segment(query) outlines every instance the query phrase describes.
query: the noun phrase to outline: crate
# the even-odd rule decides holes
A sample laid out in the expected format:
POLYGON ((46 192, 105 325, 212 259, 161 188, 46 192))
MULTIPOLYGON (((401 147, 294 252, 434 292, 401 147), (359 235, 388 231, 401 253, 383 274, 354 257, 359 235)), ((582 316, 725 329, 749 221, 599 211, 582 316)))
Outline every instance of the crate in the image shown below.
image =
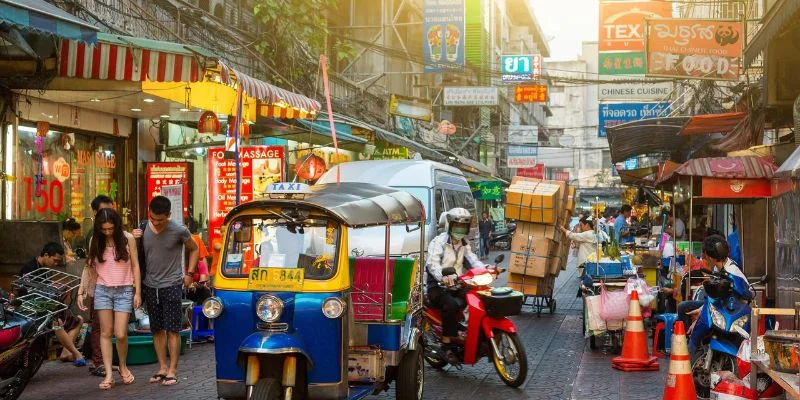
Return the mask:
MULTIPOLYGON (((153 344, 153 338, 151 334, 143 335, 128 335, 128 346, 127 365, 137 365, 152 364, 158 362, 157 356, 153 344)), ((180 355, 184 355, 186 349, 190 334, 189 330, 180 331, 181 337, 180 355)), ((116 338, 112 338, 113 352, 113 364, 118 364, 119 358, 116 349, 116 338)))
POLYGON ((513 290, 521 292, 525 295, 530 296, 543 296, 551 294, 554 287, 555 277, 551 276, 540 278, 510 273, 508 279, 508 287, 512 288, 513 290))
POLYGON ((633 270, 630 260, 630 256, 624 255, 620 257, 620 261, 595 263, 597 262, 586 262, 584 265, 584 273, 593 278, 620 278, 626 276, 625 271, 633 270))
POLYGON ((483 291, 478 294, 482 298, 485 309, 488 316, 496 318, 501 318, 520 314, 524 298, 523 292, 515 291, 505 295, 494 295, 489 291, 483 291))

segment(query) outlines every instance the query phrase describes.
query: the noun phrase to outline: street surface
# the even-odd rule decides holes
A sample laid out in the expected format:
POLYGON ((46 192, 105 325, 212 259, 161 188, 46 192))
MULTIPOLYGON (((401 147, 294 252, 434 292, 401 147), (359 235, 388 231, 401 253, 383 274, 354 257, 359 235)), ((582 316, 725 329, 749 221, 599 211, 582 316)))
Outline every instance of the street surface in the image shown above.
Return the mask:
MULTIPOLYGON (((504 385, 497 375, 492 364, 483 359, 475 366, 466 366, 461 370, 449 366, 440 372, 430 368, 426 370, 425 398, 446 400, 487 399, 539 399, 543 400, 586 399, 632 400, 661 399, 668 363, 661 359, 661 372, 621 372, 611 368, 611 355, 600 350, 591 351, 582 335, 582 302, 576 295, 578 280, 575 267, 571 267, 557 278, 554 296, 557 300, 556 313, 538 316, 525 306, 522 314, 514 318, 525 345, 529 362, 529 375, 524 385, 516 390, 504 385)), ((117 386, 105 393, 97 388, 100 378, 89 375, 86 368, 76 368, 69 364, 50 362, 44 365, 20 398, 26 400, 42 400, 56 398, 111 399, 119 400, 180 399, 216 399, 216 388, 214 378, 214 344, 195 344, 181 359, 179 369, 180 384, 170 387, 150 384, 146 381, 157 369, 156 365, 132 366, 137 381, 131 386, 121 385, 121 378, 117 376, 117 386)), ((394 399, 394 390, 372 398, 377 399, 394 399)))

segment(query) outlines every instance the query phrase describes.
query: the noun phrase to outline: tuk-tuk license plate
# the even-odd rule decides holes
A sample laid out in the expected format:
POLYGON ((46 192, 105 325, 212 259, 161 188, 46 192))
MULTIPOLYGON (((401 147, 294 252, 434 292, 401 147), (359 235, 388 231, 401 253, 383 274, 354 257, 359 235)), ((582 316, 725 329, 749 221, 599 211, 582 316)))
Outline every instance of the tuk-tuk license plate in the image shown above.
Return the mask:
POLYGON ((254 290, 273 291, 292 291, 297 292, 302 291, 304 279, 304 269, 300 268, 252 268, 249 274, 248 281, 248 289, 254 290))

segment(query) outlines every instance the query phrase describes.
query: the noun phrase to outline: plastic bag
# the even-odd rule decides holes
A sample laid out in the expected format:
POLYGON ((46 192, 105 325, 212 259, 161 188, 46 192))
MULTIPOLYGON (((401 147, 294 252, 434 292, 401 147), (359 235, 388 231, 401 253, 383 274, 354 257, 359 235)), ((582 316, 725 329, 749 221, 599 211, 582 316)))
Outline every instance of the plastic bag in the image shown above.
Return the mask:
POLYGON ((605 321, 622 320, 626 318, 628 314, 629 302, 629 295, 625 290, 612 292, 607 290, 604 284, 601 284, 601 291, 599 296, 601 299, 601 308, 600 315, 605 321))
POLYGON ((602 332, 606 331, 607 328, 606 323, 600 315, 601 307, 601 301, 600 296, 585 296, 586 320, 586 337, 602 332))
POLYGON ((647 284, 643 279, 639 278, 629 278, 625 288, 625 292, 630 295, 635 290, 638 294, 640 306, 645 308, 650 307, 650 304, 655 300, 655 296, 651 293, 650 289, 647 284))

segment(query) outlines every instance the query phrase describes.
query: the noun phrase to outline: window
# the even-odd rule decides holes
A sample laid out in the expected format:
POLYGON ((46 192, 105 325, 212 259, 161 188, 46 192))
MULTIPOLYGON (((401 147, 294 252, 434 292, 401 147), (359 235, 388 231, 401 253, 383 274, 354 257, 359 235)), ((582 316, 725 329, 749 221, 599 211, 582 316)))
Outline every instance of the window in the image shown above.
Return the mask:
POLYGON ((564 93, 565 91, 565 87, 563 86, 551 86, 550 89, 550 93, 564 93))
POLYGON ((336 258, 339 239, 339 225, 331 220, 316 217, 303 219, 297 218, 293 221, 287 218, 263 216, 239 218, 230 223, 227 231, 225 255, 222 264, 222 272, 226 277, 241 278, 247 277, 253 268, 295 268, 304 270, 305 279, 322 280, 329 279, 336 274, 336 258))
POLYGON ((444 198, 443 197, 442 189, 435 189, 435 210, 436 214, 433 217, 437 223, 439 218, 443 212, 445 212, 444 198))

